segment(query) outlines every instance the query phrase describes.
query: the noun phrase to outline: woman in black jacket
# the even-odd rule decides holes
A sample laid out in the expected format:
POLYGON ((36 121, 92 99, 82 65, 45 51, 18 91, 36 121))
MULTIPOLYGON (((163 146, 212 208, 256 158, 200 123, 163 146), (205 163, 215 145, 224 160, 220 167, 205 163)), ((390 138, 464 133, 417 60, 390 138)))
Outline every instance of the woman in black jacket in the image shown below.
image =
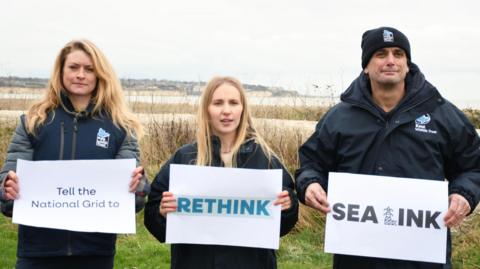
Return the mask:
MULTIPOLYGON (((294 184, 292 178, 272 151, 253 127, 243 87, 239 81, 230 77, 215 77, 207 85, 202 95, 198 115, 198 121, 197 138, 195 143, 186 145, 179 149, 161 169, 151 186, 151 191, 145 209, 145 224, 148 230, 161 242, 165 242, 166 224, 166 215, 177 210, 177 204, 174 194, 169 191, 169 174, 170 164, 187 164, 205 166, 230 167, 258 169, 283 169, 283 191, 278 196, 274 204, 282 206, 280 235, 285 235, 293 228, 298 218, 298 202, 294 194, 294 184)), ((172 244, 171 249, 171 268, 276 268, 276 259, 274 249, 268 249, 218 245, 172 244)))
MULTIPOLYGON (((16 172, 17 158, 36 161, 45 160, 114 159, 135 158, 139 164, 139 150, 137 140, 142 128, 139 122, 127 108, 120 83, 105 56, 93 43, 87 40, 74 40, 65 45, 57 56, 50 81, 43 99, 33 104, 22 118, 13 136, 4 165, 0 174, 0 190, 3 194, 2 211, 7 216, 11 215, 13 201, 22 194, 18 187, 18 178, 16 172), (99 133, 108 134, 108 139, 98 140, 99 133)), ((116 234, 83 232, 19 225, 16 269, 93 268, 105 269, 113 268, 116 234)), ((140 165, 133 172, 128 191, 136 193, 136 208, 138 212, 143 206, 145 193, 149 186, 142 174, 144 169, 140 165)))

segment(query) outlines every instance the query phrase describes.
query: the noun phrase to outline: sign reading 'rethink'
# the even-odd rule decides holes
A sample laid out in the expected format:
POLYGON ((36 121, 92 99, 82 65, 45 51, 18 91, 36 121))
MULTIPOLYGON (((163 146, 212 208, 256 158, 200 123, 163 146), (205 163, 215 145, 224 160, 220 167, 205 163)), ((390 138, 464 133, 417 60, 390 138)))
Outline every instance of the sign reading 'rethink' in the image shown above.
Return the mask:
POLYGON ((280 206, 274 206, 273 202, 282 189, 282 171, 278 169, 272 170, 208 167, 188 165, 179 165, 171 164, 170 169, 170 190, 177 200, 177 211, 167 215, 166 243, 212 244, 279 249, 280 220, 280 206))
POLYGON ((447 230, 444 224, 443 218, 448 208, 448 182, 440 181, 351 174, 345 173, 329 173, 328 200, 332 210, 327 216, 325 232, 325 252, 352 255, 441 263, 446 263, 446 250, 447 230))
POLYGON ((270 206, 273 201, 270 199, 249 199, 233 198, 195 197, 177 197, 177 202, 178 206, 177 210, 177 214, 199 215, 213 215, 217 216, 221 215, 226 216, 255 217, 272 217, 271 207, 270 206))

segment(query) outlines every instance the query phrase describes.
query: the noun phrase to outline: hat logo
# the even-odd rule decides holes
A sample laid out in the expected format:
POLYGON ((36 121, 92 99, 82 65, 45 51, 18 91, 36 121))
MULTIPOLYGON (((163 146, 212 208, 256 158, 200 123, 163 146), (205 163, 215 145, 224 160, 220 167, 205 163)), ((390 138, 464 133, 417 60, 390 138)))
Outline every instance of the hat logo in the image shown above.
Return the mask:
POLYGON ((394 39, 393 32, 386 30, 383 31, 383 36, 384 42, 394 42, 394 39))

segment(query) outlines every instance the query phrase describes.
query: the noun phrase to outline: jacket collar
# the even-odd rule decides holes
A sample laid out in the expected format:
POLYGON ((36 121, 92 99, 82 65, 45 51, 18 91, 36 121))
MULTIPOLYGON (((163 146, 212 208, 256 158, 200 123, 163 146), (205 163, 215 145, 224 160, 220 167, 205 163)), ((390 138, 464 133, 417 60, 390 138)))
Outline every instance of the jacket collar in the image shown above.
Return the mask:
MULTIPOLYGON (((409 63, 409 68, 410 70, 406 77, 406 94, 395 110, 402 109, 408 109, 413 108, 422 103, 432 98, 436 97, 437 100, 443 99, 440 95, 436 88, 427 81, 417 65, 413 63, 409 63)), ((371 88, 369 78, 363 72, 358 76, 341 96, 341 101, 351 104, 358 105, 374 111, 376 110, 371 94, 371 88)))
MULTIPOLYGON (((254 152, 256 143, 255 144, 255 140, 251 138, 247 138, 244 142, 240 147, 238 154, 249 154, 253 152, 254 152)), ((212 135, 211 138, 212 143, 213 151, 215 155, 219 155, 220 153, 221 142, 219 137, 215 135, 212 135)))
POLYGON ((89 103, 85 110, 79 112, 75 111, 75 109, 65 90, 61 90, 61 105, 65 112, 66 112, 71 115, 80 119, 88 118, 92 113, 93 111, 93 106, 94 106, 92 102, 89 102, 89 103))

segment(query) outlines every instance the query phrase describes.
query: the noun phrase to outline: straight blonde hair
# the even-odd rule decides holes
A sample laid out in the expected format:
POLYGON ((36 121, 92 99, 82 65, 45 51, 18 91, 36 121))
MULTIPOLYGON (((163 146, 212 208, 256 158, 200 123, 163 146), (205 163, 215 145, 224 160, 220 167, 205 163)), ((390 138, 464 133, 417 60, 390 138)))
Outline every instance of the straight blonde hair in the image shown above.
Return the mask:
POLYGON ((86 53, 90 58, 93 64, 94 71, 97 78, 97 84, 91 99, 93 105, 93 109, 92 113, 95 115, 105 113, 111 117, 113 122, 117 127, 125 129, 128 135, 140 138, 143 133, 142 126, 134 114, 130 112, 125 101, 122 87, 111 65, 103 53, 91 42, 87 40, 73 40, 65 45, 58 54, 56 58, 53 71, 44 96, 41 100, 33 104, 28 110, 26 114, 26 128, 28 133, 35 134, 35 129, 45 123, 49 112, 53 112, 59 105, 66 109, 61 99, 62 91, 66 90, 63 84, 63 71, 66 58, 73 51, 80 50, 86 53))
POLYGON ((240 99, 243 109, 239 125, 237 129, 236 137, 232 149, 232 158, 231 162, 233 167, 237 167, 237 155, 240 148, 243 143, 252 139, 261 146, 268 159, 269 163, 271 163, 272 156, 275 156, 273 152, 261 136, 256 130, 253 125, 248 104, 246 98, 245 91, 240 81, 232 77, 226 76, 219 76, 211 79, 207 84, 202 93, 197 115, 197 121, 198 127, 196 135, 197 149, 197 157, 196 164, 202 166, 211 166, 213 158, 212 153, 213 152, 212 148, 211 137, 213 133, 210 121, 210 117, 208 112, 208 108, 212 100, 215 90, 224 84, 228 84, 234 87, 239 91, 240 99))

